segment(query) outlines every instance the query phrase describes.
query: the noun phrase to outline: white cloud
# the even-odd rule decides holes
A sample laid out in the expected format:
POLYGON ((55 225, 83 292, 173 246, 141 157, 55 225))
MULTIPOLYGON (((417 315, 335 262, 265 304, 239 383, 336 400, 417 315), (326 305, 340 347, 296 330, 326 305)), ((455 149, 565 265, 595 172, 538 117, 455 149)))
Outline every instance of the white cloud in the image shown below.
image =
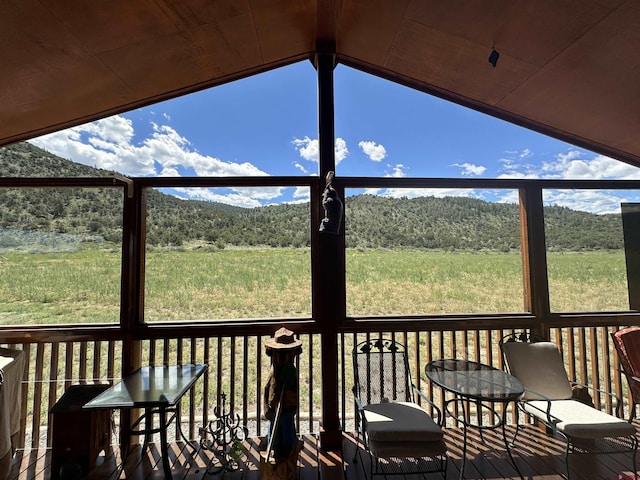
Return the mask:
MULTIPOLYGON (((543 198, 545 205, 552 205, 563 206, 574 210, 585 211, 598 214, 620 213, 620 203, 632 201, 623 196, 620 196, 622 192, 596 190, 545 190, 543 193, 543 198)), ((639 200, 636 197, 635 201, 639 200)))
POLYGON ((421 188, 391 188, 377 194, 382 196, 394 198, 403 198, 434 197, 438 198, 449 197, 463 197, 480 198, 477 192, 471 189, 441 188, 431 188, 427 189, 421 188))
MULTIPOLYGON (((192 149, 189 141, 170 126, 152 123, 152 134, 137 145, 133 143, 135 134, 132 121, 124 117, 118 115, 104 119, 32 139, 31 143, 59 156, 85 165, 118 172, 127 176, 179 176, 183 175, 210 176, 263 176, 268 175, 252 164, 248 163, 227 162, 215 157, 204 155, 192 149)), ((221 194, 205 188, 193 189, 176 189, 173 191, 198 199, 214 201, 245 207, 259 206, 261 201, 272 200, 282 195, 282 188, 247 188, 235 190, 231 193, 221 194)))
POLYGON ((540 178, 540 166, 530 163, 525 163, 524 160, 533 156, 533 153, 528 149, 521 151, 511 151, 505 152, 505 157, 499 159, 498 161, 500 166, 498 170, 500 172, 497 178, 504 178, 533 179, 540 178))
POLYGON ((267 174, 250 163, 242 163, 226 162, 220 159, 199 153, 191 149, 190 142, 170 126, 153 124, 153 133, 139 145, 133 144, 134 132, 132 121, 118 115, 101 120, 64 130, 33 139, 32 143, 52 153, 75 162, 103 169, 116 171, 129 176, 161 176, 178 175, 179 169, 190 169, 198 176, 263 176, 267 174))
POLYGON ((372 161, 379 162, 385 158, 386 158, 387 154, 385 147, 372 141, 361 141, 357 144, 362 150, 372 161))
POLYGON ((405 168, 406 167, 402 164, 398 164, 390 166, 392 168, 392 172, 384 175, 386 176, 384 177, 388 177, 399 178, 406 177, 405 168))
POLYGON ((476 176, 484 174, 486 172, 487 168, 483 166, 467 163, 466 162, 461 164, 453 164, 452 166, 459 168, 461 175, 466 176, 476 176))
POLYGON ((347 157, 349 152, 347 146, 346 141, 338 136, 335 141, 335 157, 336 165, 338 164, 347 157))
POLYGON ((78 163, 109 170, 113 170, 131 176, 157 175, 153 160, 148 154, 148 149, 141 147, 136 147, 131 144, 134 133, 132 121, 120 116, 115 116, 87 124, 56 132, 30 140, 30 142, 50 152, 78 163))
POLYGON ((268 201, 282 196, 282 188, 278 187, 246 187, 230 188, 231 192, 226 191, 222 192, 218 189, 191 187, 180 187, 172 189, 174 193, 178 194, 183 198, 193 199, 218 202, 246 208, 252 208, 261 206, 263 201, 268 201))
POLYGON ((296 188, 293 194, 293 197, 296 201, 305 202, 310 200, 310 189, 307 187, 296 187, 296 188))
POLYGON ((496 198, 496 203, 518 204, 520 200, 519 192, 517 191, 510 190, 506 192, 498 192, 496 198))
POLYGON ((180 176, 179 173, 176 168, 170 167, 166 168, 165 168, 160 172, 159 176, 164 177, 173 177, 180 176))
POLYGON ((317 139, 311 139, 306 136, 302 139, 294 139, 292 142, 299 153, 300 157, 308 161, 318 162, 319 156, 319 144, 317 139))
POLYGON ((502 172, 497 178, 517 178, 572 179, 576 180, 583 179, 602 179, 635 180, 640 179, 640 169, 606 156, 583 152, 577 149, 571 148, 570 150, 556 154, 553 159, 536 164, 523 162, 524 159, 530 159, 534 156, 531 150, 526 149, 521 152, 507 152, 506 157, 499 160, 502 172))
POLYGON ((640 179, 640 169, 627 164, 602 155, 597 155, 593 158, 589 158, 582 152, 575 150, 569 152, 558 154, 553 161, 543 163, 543 171, 547 177, 570 179, 616 179, 635 180, 640 179))
POLYGON ((175 192, 183 194, 185 198, 216 202, 247 208, 252 208, 261 206, 261 204, 258 200, 254 199, 247 195, 239 193, 227 193, 221 194, 216 192, 215 190, 203 188, 175 188, 175 192))
POLYGON ((302 173, 307 174, 308 172, 306 168, 301 164, 297 162, 294 162, 294 167, 302 172, 302 173))
MULTIPOLYGON (((301 139, 294 139, 292 142, 299 153, 300 157, 308 161, 317 162, 319 161, 319 143, 318 139, 312 139, 306 136, 301 139)), ((338 164, 347 157, 349 152, 345 140, 339 137, 335 141, 334 151, 336 164, 338 164)))
MULTIPOLYGON (((534 155, 529 149, 519 152, 508 152, 508 156, 500 160, 503 172, 498 178, 593 180, 599 179, 632 180, 640 179, 640 169, 606 156, 581 151, 575 148, 556 154, 552 159, 538 164, 530 163, 520 163, 524 159, 531 160, 534 155)), ((554 205, 563 206, 574 210, 585 211, 598 214, 615 213, 620 213, 620 203, 640 200, 635 193, 611 190, 544 190, 544 199, 545 205, 554 205), (630 193, 633 198, 627 198, 630 193)), ((498 201, 502 202, 517 203, 518 199, 517 193, 511 192, 500 197, 498 201)))

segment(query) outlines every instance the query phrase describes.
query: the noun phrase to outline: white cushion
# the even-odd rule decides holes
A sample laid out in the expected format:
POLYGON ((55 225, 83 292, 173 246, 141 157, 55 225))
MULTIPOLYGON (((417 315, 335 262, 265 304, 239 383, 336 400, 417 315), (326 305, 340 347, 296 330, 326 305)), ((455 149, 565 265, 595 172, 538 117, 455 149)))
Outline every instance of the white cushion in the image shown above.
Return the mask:
MULTIPOLYGON (((559 421, 556 425, 558 430, 571 437, 590 438, 617 437, 631 436, 635 434, 635 427, 627 421, 606 413, 575 400, 556 400, 551 402, 551 416, 559 421)), ((538 400, 523 403, 524 410, 536 417, 546 420, 546 409, 549 402, 538 400)))
POLYGON ((558 348, 551 342, 526 343, 522 342, 504 342, 502 346, 510 373, 518 379, 525 387, 533 392, 525 390, 524 400, 544 398, 534 393, 539 393, 550 399, 570 399, 572 395, 571 386, 558 348))
POLYGON ((412 457, 416 458, 425 457, 433 457, 446 454, 447 448, 444 439, 437 441, 419 442, 415 441, 407 442, 387 442, 383 441, 379 442, 369 440, 369 447, 374 456, 379 458, 402 457, 412 457))
POLYGON ((370 442, 430 442, 442 440, 443 436, 443 431, 419 405, 409 402, 384 402, 386 403, 371 404, 363 408, 366 421, 366 430, 370 442))

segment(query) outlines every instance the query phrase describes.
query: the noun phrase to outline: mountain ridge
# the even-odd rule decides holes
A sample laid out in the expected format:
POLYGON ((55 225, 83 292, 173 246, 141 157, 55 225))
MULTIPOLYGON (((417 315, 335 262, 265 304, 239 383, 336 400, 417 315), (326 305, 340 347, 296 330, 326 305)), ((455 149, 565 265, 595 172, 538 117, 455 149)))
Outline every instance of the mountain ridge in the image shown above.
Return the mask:
MULTIPOLYGON (((467 197, 443 197, 392 198, 362 194, 348 197, 345 201, 345 226, 347 247, 366 249, 409 249, 504 252, 517 251, 520 247, 519 207, 514 204, 494 203, 467 197)), ((309 247, 309 204, 282 204, 247 209, 214 202, 181 199, 152 189, 148 194, 147 245, 156 247, 210 244, 218 248, 229 246, 309 247)), ((7 230, 69 234, 103 239, 108 242, 119 242, 122 234, 122 192, 112 189, 39 188, 17 189, 0 188, 0 227, 7 230)), ((598 215, 552 206, 544 209, 547 246, 550 251, 582 251, 618 249, 623 248, 620 215, 598 215)), ((0 148, 0 175, 4 177, 92 177, 113 176, 115 172, 78 164, 52 154, 31 144, 24 142, 0 148)))

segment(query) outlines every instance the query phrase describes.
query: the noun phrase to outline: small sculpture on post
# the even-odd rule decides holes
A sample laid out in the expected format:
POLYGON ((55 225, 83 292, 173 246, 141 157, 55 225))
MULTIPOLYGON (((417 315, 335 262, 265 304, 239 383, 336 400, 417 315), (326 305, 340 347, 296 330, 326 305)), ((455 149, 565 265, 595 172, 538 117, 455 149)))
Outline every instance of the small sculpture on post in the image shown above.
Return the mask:
POLYGON ((319 229, 320 232, 335 234, 339 233, 342 220, 343 210, 344 208, 337 192, 333 187, 332 182, 335 175, 333 170, 326 175, 326 185, 322 195, 322 204, 325 214, 325 215, 321 222, 319 229))
POLYGON ((266 354, 271 357, 271 367, 268 379, 265 386, 263 399, 265 416, 269 423, 269 429, 267 439, 267 450, 261 453, 260 466, 261 478, 265 480, 271 479, 288 480, 297 478, 296 467, 298 456, 302 445, 297 436, 295 424, 295 416, 297 412, 299 398, 297 370, 294 363, 295 357, 302 352, 302 342, 296 339, 293 332, 283 327, 276 331, 274 337, 265 342, 266 354))

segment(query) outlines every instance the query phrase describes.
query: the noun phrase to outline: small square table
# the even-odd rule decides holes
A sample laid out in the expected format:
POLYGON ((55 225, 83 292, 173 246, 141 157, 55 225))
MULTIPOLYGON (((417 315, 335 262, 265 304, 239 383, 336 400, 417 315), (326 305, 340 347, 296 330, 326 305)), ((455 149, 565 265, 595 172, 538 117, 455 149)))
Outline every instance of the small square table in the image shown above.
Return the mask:
MULTIPOLYGON (((148 435, 156 432, 160 433, 161 442, 160 449, 165 478, 172 479, 172 475, 168 455, 167 430, 172 421, 176 418, 177 412, 176 405, 184 395, 193 385, 198 378, 207 370, 208 366, 202 364, 188 365, 154 366, 144 366, 135 371, 84 405, 87 409, 121 409, 144 408, 146 412, 131 425, 127 427, 127 437, 134 435, 148 435), (157 429, 149 428, 136 430, 143 419, 149 420, 156 412, 159 416, 159 425, 157 429), (173 414, 168 418, 167 413, 173 414)), ((123 468, 126 461, 127 451, 122 460, 123 468)), ((129 440, 124 448, 128 449, 129 440)), ((180 422, 180 418, 175 421, 180 422)))

